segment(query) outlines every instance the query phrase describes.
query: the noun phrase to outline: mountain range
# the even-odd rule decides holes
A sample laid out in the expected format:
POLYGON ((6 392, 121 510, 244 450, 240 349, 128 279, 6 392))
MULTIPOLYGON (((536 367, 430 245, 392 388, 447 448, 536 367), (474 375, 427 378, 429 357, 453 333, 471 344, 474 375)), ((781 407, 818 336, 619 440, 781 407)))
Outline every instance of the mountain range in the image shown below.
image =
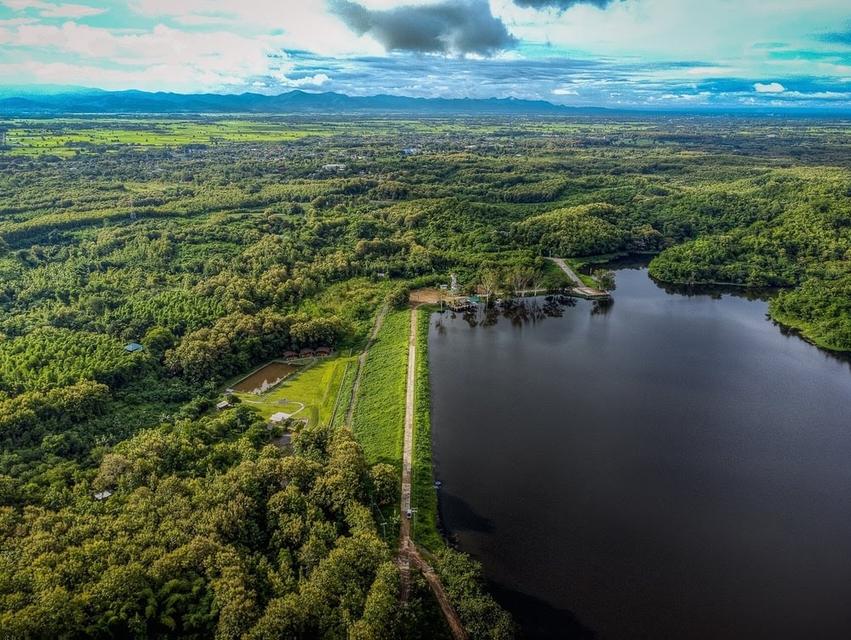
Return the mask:
POLYGON ((94 114, 117 113, 126 114, 203 113, 328 113, 355 112, 437 114, 549 114, 558 115, 609 112, 602 108, 581 108, 558 105, 549 102, 505 98, 473 99, 417 98, 391 95, 353 96, 332 92, 312 93, 296 90, 276 95, 266 95, 254 93, 230 94, 186 94, 132 90, 120 91, 109 91, 68 87, 32 89, 14 87, 0 88, 0 115, 94 114))

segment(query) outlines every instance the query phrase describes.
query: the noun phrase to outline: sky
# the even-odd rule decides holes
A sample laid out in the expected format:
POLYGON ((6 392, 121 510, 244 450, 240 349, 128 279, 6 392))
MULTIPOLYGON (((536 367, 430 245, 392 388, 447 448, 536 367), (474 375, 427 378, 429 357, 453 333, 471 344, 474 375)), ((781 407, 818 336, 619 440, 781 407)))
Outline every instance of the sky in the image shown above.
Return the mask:
POLYGON ((8 87, 55 85, 156 91, 277 94, 295 89, 363 95, 388 94, 422 97, 514 98, 544 100, 564 105, 670 109, 724 107, 851 108, 851 0, 383 0, 74 0, 0 0, 0 85, 8 87))

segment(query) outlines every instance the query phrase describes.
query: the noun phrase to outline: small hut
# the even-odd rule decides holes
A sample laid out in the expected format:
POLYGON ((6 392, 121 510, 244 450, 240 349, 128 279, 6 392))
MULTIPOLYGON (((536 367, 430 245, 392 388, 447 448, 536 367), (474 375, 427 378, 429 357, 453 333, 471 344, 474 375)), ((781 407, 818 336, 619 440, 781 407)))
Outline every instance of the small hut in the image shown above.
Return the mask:
POLYGON ((332 353, 332 348, 325 346, 321 346, 316 348, 314 352, 316 356, 321 357, 329 357, 332 353))
POLYGON ((283 358, 288 360, 297 358, 299 354, 295 351, 291 350, 288 350, 283 353, 283 358))
POLYGON ((313 350, 309 348, 302 348, 299 353, 299 357, 301 358, 305 358, 312 357, 315 355, 313 350))

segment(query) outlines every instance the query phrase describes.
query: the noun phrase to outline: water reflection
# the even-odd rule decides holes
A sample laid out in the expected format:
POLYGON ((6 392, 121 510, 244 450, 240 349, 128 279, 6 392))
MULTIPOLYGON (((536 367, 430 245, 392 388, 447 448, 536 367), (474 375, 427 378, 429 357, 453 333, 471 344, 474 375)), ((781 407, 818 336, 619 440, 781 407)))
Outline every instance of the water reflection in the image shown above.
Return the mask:
POLYGON ((726 289, 669 288, 654 283, 641 267, 618 267, 615 304, 606 306, 584 301, 555 302, 540 297, 466 315, 435 315, 430 336, 433 448, 436 469, 448 492, 441 490, 441 517, 461 548, 481 560, 507 606, 515 613, 530 638, 589 637, 589 627, 605 638, 849 638, 851 634, 847 603, 851 598, 851 435, 847 417, 851 402, 849 359, 821 352, 768 322, 766 294, 726 289))

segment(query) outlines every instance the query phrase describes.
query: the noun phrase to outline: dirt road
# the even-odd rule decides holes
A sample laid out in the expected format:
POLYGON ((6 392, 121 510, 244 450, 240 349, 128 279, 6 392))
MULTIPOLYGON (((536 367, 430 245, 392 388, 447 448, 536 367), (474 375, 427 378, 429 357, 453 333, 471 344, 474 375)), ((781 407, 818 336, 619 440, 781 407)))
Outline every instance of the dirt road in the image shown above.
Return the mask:
POLYGON ((574 284, 576 287, 584 287, 585 285, 579 276, 567 264, 564 259, 560 258, 550 257, 549 259, 562 269, 562 270, 574 284))
POLYGON ((411 322, 409 336, 406 393, 406 406, 404 426, 403 455, 400 514, 401 518, 400 537, 400 545, 398 559, 402 583, 402 600, 406 600, 410 590, 410 571, 412 563, 422 572, 434 594, 453 636, 457 640, 467 640, 468 636, 457 613, 449 601, 439 577, 432 567, 422 558, 411 536, 411 528, 412 520, 407 516, 412 507, 411 499, 412 483, 412 469, 416 376, 416 353, 418 322, 417 306, 411 310, 411 322))
POLYGON ((550 257, 549 259, 562 269, 562 270, 574 284, 573 288, 570 291, 574 296, 593 300, 610 300, 611 296, 609 292, 593 287, 586 286, 577 273, 561 258, 550 257))

